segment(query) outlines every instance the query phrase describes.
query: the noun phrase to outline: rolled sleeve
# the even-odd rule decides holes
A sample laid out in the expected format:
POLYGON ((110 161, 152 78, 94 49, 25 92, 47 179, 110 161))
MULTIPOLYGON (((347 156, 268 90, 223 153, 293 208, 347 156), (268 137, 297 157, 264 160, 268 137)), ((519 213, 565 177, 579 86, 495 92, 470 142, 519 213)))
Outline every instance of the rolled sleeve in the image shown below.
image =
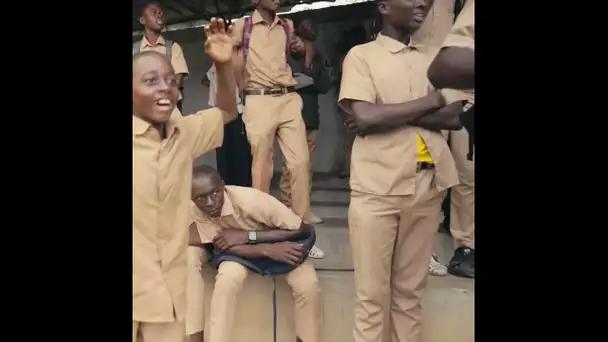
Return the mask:
POLYGON ((195 158, 221 146, 224 138, 224 127, 222 111, 217 108, 213 108, 201 111, 200 111, 195 114, 184 117, 181 124, 181 128, 188 134, 190 141, 190 145, 192 156, 195 158))
POLYGON ((347 55, 344 60, 342 67, 342 77, 340 87, 340 91, 338 99, 338 104, 348 113, 352 114, 350 107, 351 101, 363 101, 372 103, 376 103, 376 95, 377 93, 372 80, 369 67, 362 54, 359 48, 355 46, 347 55))

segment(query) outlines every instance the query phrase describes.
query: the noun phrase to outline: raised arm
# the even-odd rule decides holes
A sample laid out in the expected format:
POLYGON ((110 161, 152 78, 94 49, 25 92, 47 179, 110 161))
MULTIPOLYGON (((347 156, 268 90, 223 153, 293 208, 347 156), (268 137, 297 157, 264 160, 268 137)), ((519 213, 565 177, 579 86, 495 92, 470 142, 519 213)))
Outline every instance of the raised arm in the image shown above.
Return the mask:
POLYGON ((210 24, 205 26, 205 31, 207 39, 205 43, 205 48, 206 52, 215 64, 216 70, 217 92, 215 106, 222 111, 224 125, 225 124, 237 118, 237 108, 235 94, 236 84, 232 65, 233 47, 233 39, 230 35, 231 28, 225 29, 224 21, 221 19, 212 18, 210 24))

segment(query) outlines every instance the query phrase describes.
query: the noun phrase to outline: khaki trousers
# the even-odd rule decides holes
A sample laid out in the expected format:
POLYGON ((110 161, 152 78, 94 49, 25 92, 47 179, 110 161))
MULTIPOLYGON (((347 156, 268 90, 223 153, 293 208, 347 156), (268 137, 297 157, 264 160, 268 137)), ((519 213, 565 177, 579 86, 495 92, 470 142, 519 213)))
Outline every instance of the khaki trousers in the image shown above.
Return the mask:
POLYGON ((183 342, 185 334, 184 329, 184 322, 157 323, 139 322, 133 321, 133 335, 132 342, 183 342))
POLYGON ((201 247, 188 246, 187 252, 188 262, 187 287, 187 311, 185 329, 186 336, 189 336, 204 331, 205 321, 205 303, 204 299, 205 291, 204 281, 202 275, 202 267, 207 263, 208 257, 208 253, 201 247))
POLYGON ((309 163, 305 124, 301 115, 302 99, 296 92, 280 96, 262 95, 247 95, 243 118, 246 128, 247 136, 251 146, 253 159, 252 166, 252 187, 265 192, 270 193, 270 184, 273 173, 273 146, 275 137, 277 137, 288 170, 290 174, 290 188, 292 192, 292 210, 303 219, 309 211, 309 163))
MULTIPOLYGON (((285 163, 285 159, 283 159, 283 169, 279 184, 280 190, 281 192, 280 199, 282 203, 291 208, 292 203, 290 185, 290 176, 289 171, 285 163)), ((311 193, 312 187, 312 179, 313 173, 312 169, 313 167, 314 153, 316 149, 316 143, 318 130, 306 130, 306 138, 308 147, 309 161, 309 194, 311 193)))
POLYGON ((390 334, 392 342, 420 342, 421 301, 427 278, 429 261, 433 251, 436 234, 440 219, 441 206, 447 191, 438 192, 433 183, 434 170, 422 170, 417 173, 415 195, 407 196, 381 196, 352 191, 349 209, 349 233, 354 263, 356 292, 355 305, 354 342, 382 342, 384 333, 384 322, 386 311, 390 309, 390 334))
POLYGON ((474 161, 470 161, 466 158, 469 151, 469 135, 465 128, 460 130, 450 132, 450 144, 452 152, 458 172, 460 184, 451 189, 450 228, 456 247, 462 246, 475 249, 475 166, 474 161))
MULTIPOLYGON (((285 280, 291 288, 295 304, 295 332, 302 342, 320 342, 322 315, 322 307, 319 284, 314 267, 311 260, 307 260, 297 268, 285 276, 285 280)), ((211 311, 209 334, 209 342, 232 342, 231 338, 237 305, 237 298, 249 271, 239 263, 225 261, 220 264, 211 301, 211 311)))

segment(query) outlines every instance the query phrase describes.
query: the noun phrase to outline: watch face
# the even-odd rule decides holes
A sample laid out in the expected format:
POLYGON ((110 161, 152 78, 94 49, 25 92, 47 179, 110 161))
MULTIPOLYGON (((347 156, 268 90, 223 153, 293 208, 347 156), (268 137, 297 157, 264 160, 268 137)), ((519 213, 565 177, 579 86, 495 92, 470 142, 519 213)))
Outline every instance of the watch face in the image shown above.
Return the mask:
POLYGON ((257 234, 255 232, 251 231, 248 234, 249 240, 255 241, 257 237, 257 234))

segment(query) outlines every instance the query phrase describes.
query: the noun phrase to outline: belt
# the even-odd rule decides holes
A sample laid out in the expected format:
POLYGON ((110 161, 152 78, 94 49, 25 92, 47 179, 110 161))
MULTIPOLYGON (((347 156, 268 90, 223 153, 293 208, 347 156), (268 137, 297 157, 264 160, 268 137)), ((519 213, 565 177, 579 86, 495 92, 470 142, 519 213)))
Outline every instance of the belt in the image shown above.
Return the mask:
POLYGON ((435 165, 431 163, 425 162, 418 162, 417 165, 416 171, 427 170, 434 169, 435 167, 435 165))
POLYGON ((282 95, 294 92, 296 91, 294 87, 290 86, 290 87, 267 88, 259 88, 261 89, 253 88, 249 88, 244 90, 244 94, 247 95, 282 95))

